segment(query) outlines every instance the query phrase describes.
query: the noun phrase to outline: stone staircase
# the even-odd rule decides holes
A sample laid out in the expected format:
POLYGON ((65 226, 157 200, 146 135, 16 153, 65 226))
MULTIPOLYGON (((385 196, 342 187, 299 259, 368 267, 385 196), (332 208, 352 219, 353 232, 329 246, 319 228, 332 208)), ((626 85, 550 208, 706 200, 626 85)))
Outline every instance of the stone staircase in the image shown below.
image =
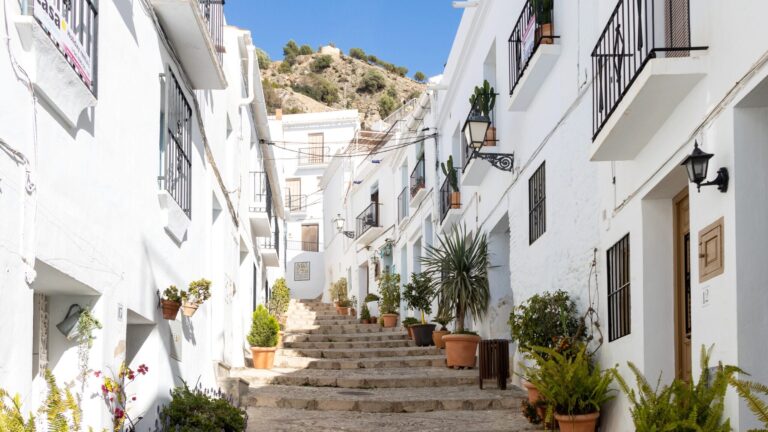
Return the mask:
MULTIPOLYGON (((359 324, 355 318, 338 315, 332 305, 313 300, 291 300, 281 343, 272 370, 236 369, 230 373, 249 382, 250 388, 242 402, 249 408, 249 430, 305 430, 307 419, 316 418, 312 426, 328 423, 328 428, 314 430, 357 430, 362 424, 379 425, 386 420, 390 425, 405 420, 410 413, 423 413, 450 412, 450 416, 469 419, 488 430, 523 430, 527 428, 519 413, 523 392, 511 386, 505 391, 494 389, 479 390, 477 383, 477 370, 454 370, 446 368, 444 355, 433 347, 417 347, 402 328, 386 329, 377 324, 359 324), (488 421, 502 423, 504 428, 496 429, 488 421), (520 424, 520 428, 508 429, 511 423, 520 424), (352 426, 343 425, 354 420, 352 426)), ((433 419, 435 426, 442 424, 439 416, 433 419)), ((426 423, 421 430, 431 430, 426 423)), ((399 427, 392 430, 412 430, 399 427)))

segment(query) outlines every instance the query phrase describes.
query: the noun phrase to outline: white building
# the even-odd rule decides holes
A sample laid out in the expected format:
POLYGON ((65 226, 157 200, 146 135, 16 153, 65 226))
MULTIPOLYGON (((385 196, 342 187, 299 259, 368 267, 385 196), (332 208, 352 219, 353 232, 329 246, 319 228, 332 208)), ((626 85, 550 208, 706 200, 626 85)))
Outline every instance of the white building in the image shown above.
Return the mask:
MULTIPOLYGON (((62 2, 49 2, 45 12, 39 2, 3 2, 2 18, 10 45, 0 53, 0 92, 6 102, 0 109, 0 292, 0 324, 4 342, 0 352, 0 387, 21 395, 26 410, 36 410, 43 395, 42 368, 50 368, 61 384, 74 381, 80 369, 77 348, 56 329, 74 303, 90 309, 101 323, 86 367, 95 370, 118 370, 120 363, 149 365, 149 373, 135 389, 138 400, 128 411, 133 417, 146 416, 142 426, 153 424, 157 405, 168 402, 168 389, 185 381, 216 388, 227 366, 243 366, 246 346, 245 338, 254 304, 265 301, 266 267, 279 265, 279 261, 265 262, 271 251, 263 243, 282 217, 282 201, 272 149, 258 140, 270 138, 251 33, 226 25, 220 2, 180 0, 164 1, 104 2, 73 0, 68 11, 62 2), (159 308, 159 293, 172 284, 184 289, 190 281, 202 278, 212 279, 212 298, 192 317, 165 321, 159 308), (248 187, 251 171, 263 171, 272 182, 271 194, 248 187)), ((100 400, 85 396, 83 426, 106 427, 111 419, 100 400)), ((101 383, 91 377, 83 394, 95 392, 101 383)))
MULTIPOLYGON (((768 382, 763 344, 768 328, 763 317, 768 301, 759 291, 768 279, 762 260, 768 255, 768 231, 762 222, 768 214, 766 183, 768 42, 760 20, 768 11, 768 4, 754 0, 735 5, 712 1, 658 0, 590 2, 554 1, 553 43, 542 43, 527 0, 483 0, 465 10, 442 78, 371 155, 332 161, 324 179, 326 224, 340 211, 354 239, 338 234, 326 239, 326 268, 331 280, 346 275, 358 297, 375 290, 374 267, 389 266, 404 279, 419 268, 418 258, 435 237, 459 223, 490 236, 492 308, 486 320, 473 324, 483 337, 510 337, 507 322, 510 310, 535 293, 567 289, 583 308, 596 309, 604 335, 598 358, 605 367, 633 361, 650 379, 698 376, 699 348, 714 345, 713 360, 740 366, 757 381, 768 382), (473 156, 461 131, 471 107, 467 98, 487 79, 498 93, 493 119, 497 142, 473 156), (731 180, 724 194, 714 187, 702 187, 699 194, 680 165, 693 150, 695 141, 712 157, 707 180, 713 180, 722 166, 728 170, 731 180), (461 169, 461 209, 452 208, 440 165, 450 154, 461 169), (423 143, 425 186, 398 206, 398 197, 414 193, 410 180, 422 153, 419 136, 429 137, 423 143), (511 172, 499 170, 483 159, 494 153, 514 155, 511 172), (360 231, 354 224, 373 201, 379 212, 360 231)), ((621 396, 603 410, 602 431, 632 430, 626 398, 621 396)), ((731 391, 727 399, 727 414, 738 431, 758 426, 744 403, 731 391)), ((503 168, 508 160, 497 154, 495 161, 503 168)))
POLYGON ((277 164, 280 168, 281 186, 285 205, 284 248, 285 252, 283 256, 286 280, 293 298, 311 299, 321 295, 329 282, 325 280, 323 246, 330 226, 323 220, 324 198, 320 187, 324 173, 333 155, 350 144, 359 128, 359 116, 357 110, 347 110, 316 113, 283 115, 279 109, 275 116, 270 117, 271 144, 277 164))

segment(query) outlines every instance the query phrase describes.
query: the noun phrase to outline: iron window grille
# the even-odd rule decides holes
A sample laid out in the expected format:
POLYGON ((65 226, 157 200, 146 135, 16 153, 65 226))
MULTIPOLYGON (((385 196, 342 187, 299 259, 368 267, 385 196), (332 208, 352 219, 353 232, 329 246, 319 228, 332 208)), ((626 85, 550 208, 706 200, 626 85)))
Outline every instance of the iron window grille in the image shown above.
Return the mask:
POLYGON ((440 201, 441 223, 443 221, 451 208, 451 194, 452 190, 448 178, 446 177, 440 189, 439 199, 440 201))
POLYGON ((546 188, 545 163, 544 161, 534 173, 529 180, 529 244, 532 244, 546 232, 546 188))
MULTIPOLYGON (((508 41, 510 69, 510 94, 512 94, 525 72, 528 66, 530 61, 544 40, 545 43, 553 43, 553 40, 560 37, 552 34, 543 34, 541 25, 537 22, 534 8, 531 0, 527 0, 524 5, 508 41)), ((549 15, 553 16, 554 14, 551 10, 549 15)), ((553 27, 553 23, 549 25, 553 27)))
POLYGON ((371 202, 369 206, 359 214, 356 220, 357 222, 357 239, 371 228, 380 226, 379 221, 379 202, 371 202))
POLYGON ((223 54, 225 50, 223 38, 224 16, 224 8, 225 0, 199 0, 199 6, 208 26, 208 30, 215 49, 218 61, 221 65, 223 58, 223 54))
POLYGON ((629 233, 607 251, 608 305, 609 342, 616 340, 631 333, 631 307, 630 284, 630 250, 629 233))
POLYGON ((412 199, 420 190, 425 188, 425 162, 424 155, 422 155, 416 164, 410 176, 410 195, 412 199))
POLYGON ((300 194, 293 194, 289 188, 286 192, 286 205, 288 212, 292 213, 305 212, 307 209, 307 205, 308 196, 300 194))
POLYGON ((35 19, 61 53, 89 90, 96 96, 97 54, 98 30, 98 0, 27 0, 25 11, 33 15, 35 19))
POLYGON ((688 57, 691 51, 707 49, 704 47, 691 47, 690 24, 690 7, 689 0, 619 0, 602 33, 592 53, 593 89, 593 141, 600 132, 637 77, 650 60, 661 57, 688 57))
POLYGON ((409 187, 405 186, 402 190, 398 197, 398 223, 408 216, 409 204, 409 187))
POLYGON ((298 150, 299 156, 299 166, 316 165, 323 165, 326 161, 326 156, 330 151, 330 147, 320 146, 312 146, 308 147, 303 147, 298 150))
POLYGON ((160 177, 162 188, 167 191, 181 208, 187 216, 191 218, 191 184, 192 166, 191 162, 192 140, 192 110, 181 86, 172 71, 168 70, 168 74, 165 116, 165 129, 163 173, 160 177))

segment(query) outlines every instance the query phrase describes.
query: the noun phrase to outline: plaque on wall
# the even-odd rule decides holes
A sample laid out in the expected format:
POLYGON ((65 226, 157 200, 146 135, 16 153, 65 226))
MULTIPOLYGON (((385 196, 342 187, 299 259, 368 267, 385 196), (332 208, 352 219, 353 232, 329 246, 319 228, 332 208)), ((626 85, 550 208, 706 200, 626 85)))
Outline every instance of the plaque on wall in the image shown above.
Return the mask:
POLYGON ((294 281, 306 281, 310 280, 310 262, 294 262, 294 281))

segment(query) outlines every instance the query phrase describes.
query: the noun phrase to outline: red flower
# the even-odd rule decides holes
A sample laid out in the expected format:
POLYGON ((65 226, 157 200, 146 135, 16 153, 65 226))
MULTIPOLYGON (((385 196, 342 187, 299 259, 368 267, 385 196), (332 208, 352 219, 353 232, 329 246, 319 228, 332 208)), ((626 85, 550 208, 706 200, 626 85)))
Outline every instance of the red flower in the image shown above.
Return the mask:
POLYGON ((133 396, 132 399, 132 401, 135 401, 136 400, 136 396, 133 396))
POLYGON ((95 377, 98 377, 96 378, 100 377, 101 373, 101 371, 95 371, 94 373, 95 377))
POLYGON ((148 371, 148 366, 144 365, 146 364, 141 364, 138 368, 137 372, 143 375, 147 373, 148 371))
POLYGON ((101 388, 102 392, 106 394, 107 393, 107 389, 105 385, 103 384, 102 383, 101 388))
POLYGON ((116 408, 115 411, 114 415, 116 419, 122 419, 124 415, 125 414, 123 410, 119 408, 116 408))

